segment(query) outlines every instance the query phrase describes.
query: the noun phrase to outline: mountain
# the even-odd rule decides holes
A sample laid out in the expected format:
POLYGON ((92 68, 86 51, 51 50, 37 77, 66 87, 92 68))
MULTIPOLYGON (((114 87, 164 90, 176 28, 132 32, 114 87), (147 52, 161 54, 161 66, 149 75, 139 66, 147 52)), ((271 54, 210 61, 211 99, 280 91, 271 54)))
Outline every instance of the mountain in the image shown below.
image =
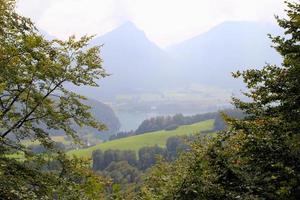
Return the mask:
POLYGON ((175 73, 169 73, 171 69, 173 71, 176 65, 167 53, 161 49, 147 38, 144 32, 140 30, 131 22, 127 22, 114 30, 100 37, 98 37, 91 41, 91 45, 103 45, 101 49, 101 55, 104 61, 104 67, 111 76, 108 77, 100 81, 101 88, 99 89, 97 94, 94 94, 94 98, 99 98, 109 100, 114 99, 117 95, 128 94, 135 94, 150 91, 157 90, 157 88, 162 88, 173 82, 176 77, 174 77, 175 73))
POLYGON ((232 93, 236 94, 244 85, 241 80, 232 79, 231 72, 248 68, 259 68, 267 62, 271 63, 280 64, 281 59, 271 46, 271 41, 267 36, 268 32, 275 35, 281 34, 281 30, 271 24, 255 22, 225 22, 200 35, 166 49, 162 49, 148 39, 144 32, 138 28, 131 22, 127 22, 110 32, 91 41, 91 45, 101 45, 101 56, 104 61, 103 66, 111 76, 99 81, 100 88, 79 87, 73 90, 94 99, 110 103, 120 116, 136 115, 137 113, 171 114, 179 113, 188 114, 195 114, 203 112, 210 112, 228 107, 232 93))
POLYGON ((250 68, 256 68, 265 65, 266 62, 280 64, 281 59, 273 48, 271 48, 271 40, 266 36, 270 33, 276 35, 281 34, 281 32, 277 26, 271 24, 254 22, 224 22, 205 33, 176 45, 167 48, 167 52, 181 64, 183 74, 182 75, 184 79, 191 83, 198 83, 226 88, 238 88, 242 86, 235 80, 233 79, 230 74, 235 71, 250 68))
POLYGON ((83 102, 85 104, 91 107, 90 111, 95 119, 105 124, 108 130, 104 131, 99 131, 93 128, 87 127, 82 128, 78 130, 78 133, 82 136, 86 135, 87 134, 93 134, 99 138, 106 140, 108 139, 110 135, 112 135, 116 134, 119 130, 121 126, 120 121, 111 107, 101 102, 92 99, 88 99, 83 102))

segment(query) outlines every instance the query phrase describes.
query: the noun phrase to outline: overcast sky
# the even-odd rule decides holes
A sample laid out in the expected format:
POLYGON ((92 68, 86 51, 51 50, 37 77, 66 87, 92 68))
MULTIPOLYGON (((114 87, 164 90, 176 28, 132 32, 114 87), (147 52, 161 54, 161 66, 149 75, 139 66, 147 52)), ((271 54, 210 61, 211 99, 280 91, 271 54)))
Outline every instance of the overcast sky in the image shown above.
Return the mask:
POLYGON ((274 23, 274 13, 282 16, 284 7, 283 0, 19 0, 18 7, 19 12, 28 17, 32 18, 39 28, 58 38, 64 39, 73 34, 80 36, 86 34, 94 34, 101 35, 109 31, 127 21, 132 21, 140 29, 144 31, 150 40, 163 47, 172 44, 180 42, 208 30, 219 23, 226 21, 258 21, 274 23))

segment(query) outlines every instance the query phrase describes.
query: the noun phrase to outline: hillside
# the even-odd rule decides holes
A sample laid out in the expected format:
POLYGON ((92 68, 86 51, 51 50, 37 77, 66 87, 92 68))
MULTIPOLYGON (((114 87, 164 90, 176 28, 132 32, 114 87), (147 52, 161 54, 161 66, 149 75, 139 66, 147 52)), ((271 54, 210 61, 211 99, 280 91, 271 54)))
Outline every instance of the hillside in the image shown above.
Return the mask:
MULTIPOLYGON (((121 126, 120 121, 111 107, 103 103, 96 100, 90 99, 86 100, 84 100, 83 103, 88 106, 91 107, 90 111, 93 116, 96 120, 101 122, 105 124, 107 128, 107 130, 103 131, 99 131, 96 129, 89 127, 83 127, 75 126, 73 127, 81 138, 85 140, 91 140, 97 138, 103 140, 104 140, 108 139, 110 135, 115 134, 118 132, 121 126)), ((50 130, 51 135, 54 136, 59 135, 59 136, 63 134, 64 136, 64 132, 61 130, 50 130)), ((92 143, 94 142, 89 141, 92 143)))
POLYGON ((115 134, 118 132, 121 126, 120 121, 111 107, 103 103, 96 100, 88 99, 90 100, 85 101, 86 105, 90 106, 92 115, 98 120, 100 121, 106 125, 108 130, 104 131, 98 131, 95 129, 87 127, 84 128, 79 131, 82 134, 92 133, 97 137, 105 140, 109 138, 110 135, 115 134))
POLYGON ((69 150, 68 155, 73 155, 81 157, 90 157, 93 151, 97 149, 105 150, 110 149, 128 150, 132 150, 136 151, 142 147, 147 146, 152 146, 156 145, 164 147, 166 142, 167 138, 174 136, 180 136, 198 133, 201 131, 210 130, 213 128, 213 120, 208 120, 202 122, 184 126, 179 126, 176 130, 168 131, 162 130, 164 131, 159 131, 151 132, 143 134, 111 141, 94 146, 89 148, 70 151, 69 150))

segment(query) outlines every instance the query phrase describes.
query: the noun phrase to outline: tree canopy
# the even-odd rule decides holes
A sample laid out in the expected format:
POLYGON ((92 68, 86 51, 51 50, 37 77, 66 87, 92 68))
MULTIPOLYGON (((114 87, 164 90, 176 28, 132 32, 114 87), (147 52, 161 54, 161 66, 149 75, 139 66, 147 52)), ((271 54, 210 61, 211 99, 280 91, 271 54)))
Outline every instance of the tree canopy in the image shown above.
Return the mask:
POLYGON ((248 89, 244 94, 248 97, 250 101, 243 101, 237 98, 233 98, 233 105, 247 114, 244 119, 236 119, 224 116, 229 128, 214 139, 195 142, 191 151, 185 154, 174 164, 163 163, 155 167, 149 175, 142 193, 144 199, 295 199, 300 199, 300 122, 300 33, 300 3, 285 2, 288 6, 286 19, 277 18, 279 26, 285 30, 285 36, 270 36, 274 44, 274 47, 283 58, 282 66, 268 64, 260 70, 254 69, 234 73, 234 77, 243 79, 248 89))
POLYGON ((105 128, 103 124, 96 122, 88 111, 89 107, 82 104, 80 100, 85 98, 66 89, 64 84, 69 83, 79 86, 84 85, 97 86, 95 80, 107 75, 101 65, 102 61, 99 55, 99 47, 86 48, 87 44, 91 37, 84 37, 79 40, 72 36, 66 41, 55 40, 49 41, 45 40, 37 31, 35 27, 30 20, 19 15, 14 10, 14 1, 2 0, 0 21, 1 25, 0 32, 0 41, 1 43, 0 56, 1 67, 0 72, 1 85, 0 92, 0 102, 1 134, 2 141, 8 140, 10 135, 12 135, 19 139, 26 137, 37 139, 42 143, 46 145, 49 139, 46 129, 60 129, 65 131, 69 135, 75 137, 76 134, 70 125, 73 122, 81 126, 86 125, 101 129, 105 128))
POLYGON ((53 142, 49 135, 49 130, 61 130, 74 139, 77 139, 76 133, 72 128, 74 124, 81 126, 90 126, 103 131, 105 125, 95 120, 89 112, 89 107, 82 103, 85 98, 67 89, 64 85, 71 84, 78 86, 99 86, 95 81, 108 75, 102 67, 102 61, 100 57, 100 47, 87 47, 90 37, 86 36, 78 40, 72 35, 67 41, 55 40, 48 41, 40 34, 31 20, 16 13, 14 0, 0 0, 0 153, 0 197, 6 199, 92 199, 99 196, 103 181, 89 171, 85 162, 77 159, 71 160, 58 151, 46 156, 29 155, 26 147, 19 141, 25 138, 37 141, 42 145, 51 149, 53 142), (21 161, 8 154, 23 151, 26 155, 21 161), (53 161, 57 161, 59 165, 53 170, 44 170, 45 166, 53 161), (93 193, 97 190, 97 194, 93 193))

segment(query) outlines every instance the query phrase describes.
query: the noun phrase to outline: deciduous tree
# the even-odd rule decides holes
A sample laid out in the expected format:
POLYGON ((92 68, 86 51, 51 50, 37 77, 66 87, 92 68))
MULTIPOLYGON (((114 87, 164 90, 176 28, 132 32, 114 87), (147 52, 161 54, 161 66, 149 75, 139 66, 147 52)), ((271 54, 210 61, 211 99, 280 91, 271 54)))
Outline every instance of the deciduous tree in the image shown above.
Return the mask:
POLYGON ((49 135, 49 130, 61 130, 74 139, 77 139, 76 133, 72 128, 74 124, 81 126, 89 126, 102 130, 105 126, 93 118, 89 111, 89 107, 82 103, 83 97, 67 89, 65 84, 72 84, 76 86, 99 86, 95 81, 108 75, 102 67, 102 61, 99 55, 99 47, 87 47, 90 37, 85 36, 78 40, 73 36, 66 41, 56 40, 48 41, 41 35, 30 20, 15 12, 15 0, 0 0, 0 197, 6 199, 53 199, 55 194, 60 199, 90 199, 95 198, 88 195, 94 192, 91 186, 94 184, 94 188, 98 188, 97 183, 91 179, 92 175, 80 160, 70 160, 61 153, 56 154, 52 159, 60 160, 61 166, 68 166, 54 173, 42 171, 46 157, 31 157, 25 156, 21 162, 8 154, 14 151, 22 151, 26 154, 27 150, 19 141, 25 138, 33 140, 48 148, 52 147, 53 142, 49 135))

